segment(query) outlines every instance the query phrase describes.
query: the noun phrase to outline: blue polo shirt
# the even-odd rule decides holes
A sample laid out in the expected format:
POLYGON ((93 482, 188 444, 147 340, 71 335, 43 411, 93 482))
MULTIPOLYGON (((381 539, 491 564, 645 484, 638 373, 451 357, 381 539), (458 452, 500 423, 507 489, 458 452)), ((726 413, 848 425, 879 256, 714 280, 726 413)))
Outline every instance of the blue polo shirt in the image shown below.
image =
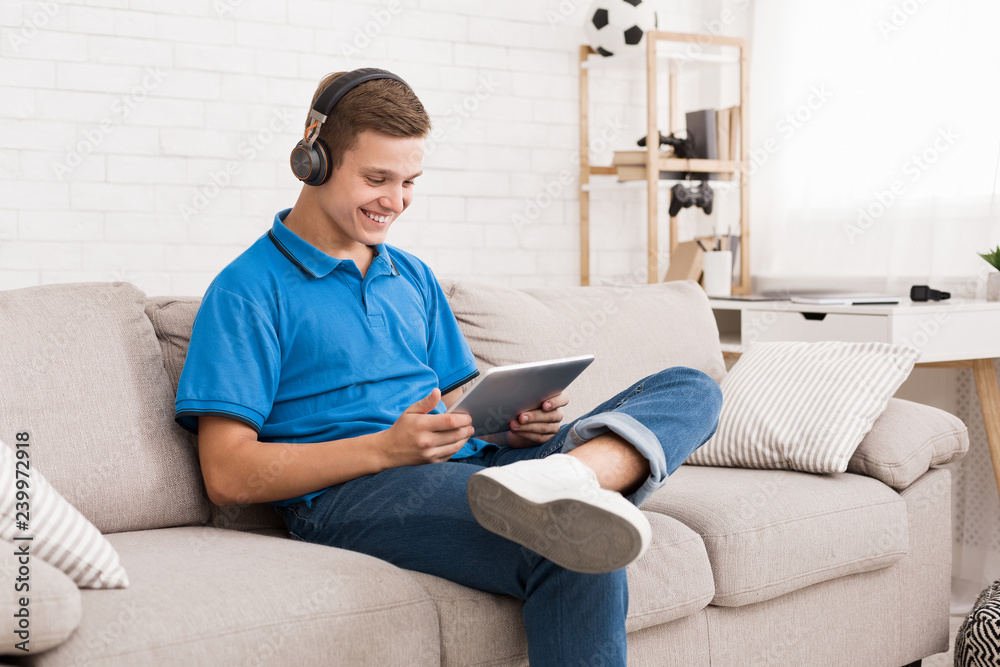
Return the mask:
MULTIPOLYGON (((291 208, 276 214, 272 229, 232 262, 211 282, 197 313, 175 403, 175 420, 184 428, 196 434, 198 415, 220 415, 243 422, 255 429, 261 442, 324 442, 387 430, 409 406, 439 387, 443 395, 478 376, 475 360, 431 268, 414 256, 384 243, 374 247, 377 252, 364 278, 353 260, 342 260, 325 254, 282 224, 291 208)), ((455 458, 471 455, 488 443, 471 438, 455 458)), ((308 503, 326 489, 272 504, 285 505, 304 500, 308 503)), ((432 412, 444 412, 443 400, 432 412)))

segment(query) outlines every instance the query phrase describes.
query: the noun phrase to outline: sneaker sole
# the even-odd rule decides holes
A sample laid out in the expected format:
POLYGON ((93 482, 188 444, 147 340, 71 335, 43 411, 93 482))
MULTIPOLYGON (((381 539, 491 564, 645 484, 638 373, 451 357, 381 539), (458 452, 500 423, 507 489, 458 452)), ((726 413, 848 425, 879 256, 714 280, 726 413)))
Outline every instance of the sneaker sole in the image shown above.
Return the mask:
POLYGON ((623 568, 641 556, 644 549, 643 539, 639 530, 621 515, 595 505, 575 499, 560 499, 544 502, 531 501, 490 476, 478 474, 469 478, 467 490, 470 507, 475 518, 482 527, 533 551, 562 567, 579 573, 598 574, 623 568))

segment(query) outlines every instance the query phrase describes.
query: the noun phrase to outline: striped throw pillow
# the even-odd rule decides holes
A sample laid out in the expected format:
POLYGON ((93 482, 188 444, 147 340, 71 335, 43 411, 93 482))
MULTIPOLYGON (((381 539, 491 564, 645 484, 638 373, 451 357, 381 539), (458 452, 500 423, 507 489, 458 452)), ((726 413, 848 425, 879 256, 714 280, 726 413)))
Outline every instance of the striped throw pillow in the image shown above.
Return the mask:
POLYGON ((910 373, 919 353, 915 348, 882 343, 798 342, 757 343, 744 353, 721 384, 723 399, 719 427, 715 435, 686 461, 698 465, 795 470, 820 473, 845 472, 852 455, 898 388, 910 373))
POLYGON ((81 588, 125 588, 130 583, 113 547, 92 523, 58 493, 37 470, 30 465, 30 458, 18 460, 15 450, 0 441, 0 538, 19 547, 26 545, 31 558, 38 558, 61 570, 81 588), (25 491, 27 496, 19 496, 17 491, 25 491))

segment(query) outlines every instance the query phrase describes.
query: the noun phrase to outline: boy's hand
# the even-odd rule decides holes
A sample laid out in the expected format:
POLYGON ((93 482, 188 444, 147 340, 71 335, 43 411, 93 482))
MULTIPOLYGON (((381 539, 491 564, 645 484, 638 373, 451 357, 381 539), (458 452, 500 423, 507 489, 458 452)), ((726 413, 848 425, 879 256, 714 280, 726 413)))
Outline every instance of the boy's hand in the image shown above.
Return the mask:
POLYGON ((540 409, 520 413, 517 419, 510 422, 511 430, 508 434, 507 443, 510 447, 521 448, 540 445, 548 441, 558 432, 563 416, 561 408, 567 405, 569 401, 568 395, 564 391, 544 401, 540 409))
POLYGON ((474 432, 469 415, 457 413, 453 414, 429 414, 441 401, 440 389, 435 388, 429 395, 410 406, 384 434, 380 442, 386 468, 408 465, 417 465, 445 461, 460 449, 474 432))

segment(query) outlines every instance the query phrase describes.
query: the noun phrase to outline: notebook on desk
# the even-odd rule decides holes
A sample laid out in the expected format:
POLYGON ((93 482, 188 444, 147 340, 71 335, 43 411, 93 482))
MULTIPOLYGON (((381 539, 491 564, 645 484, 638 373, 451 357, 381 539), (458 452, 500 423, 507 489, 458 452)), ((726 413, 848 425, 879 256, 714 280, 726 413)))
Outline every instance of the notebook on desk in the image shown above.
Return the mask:
POLYGON ((900 298, 895 296, 887 295, 859 294, 801 294, 790 296, 790 301, 794 303, 817 305, 895 305, 900 303, 900 298))
POLYGON ((786 301, 790 299, 790 297, 783 295, 751 294, 745 295, 713 296, 711 298, 712 299, 735 301, 759 302, 766 301, 786 301))

